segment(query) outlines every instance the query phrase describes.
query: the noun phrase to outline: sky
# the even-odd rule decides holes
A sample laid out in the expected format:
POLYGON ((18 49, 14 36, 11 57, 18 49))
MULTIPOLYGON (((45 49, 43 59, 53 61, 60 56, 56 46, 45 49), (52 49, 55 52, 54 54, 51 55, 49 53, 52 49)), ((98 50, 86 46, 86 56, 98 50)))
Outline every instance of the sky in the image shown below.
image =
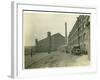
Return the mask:
POLYGON ((47 36, 47 32, 51 32, 51 35, 58 33, 59 33, 64 36, 65 36, 65 22, 67 22, 67 34, 69 34, 69 33, 72 29, 76 21, 78 16, 79 16, 79 14, 67 13, 50 12, 40 12, 28 11, 24 11, 23 14, 23 31, 24 35, 23 38, 24 42, 24 46, 34 46, 35 44, 35 39, 41 40, 42 39, 46 38, 47 36))

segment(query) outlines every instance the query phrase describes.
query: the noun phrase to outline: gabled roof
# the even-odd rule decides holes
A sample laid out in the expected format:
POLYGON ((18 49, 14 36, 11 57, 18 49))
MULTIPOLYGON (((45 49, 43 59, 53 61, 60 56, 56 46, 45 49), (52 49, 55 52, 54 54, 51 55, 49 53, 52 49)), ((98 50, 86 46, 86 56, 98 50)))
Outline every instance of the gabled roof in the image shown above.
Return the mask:
MULTIPOLYGON (((64 36, 59 33, 58 33, 51 35, 51 38, 55 38, 59 37, 66 38, 64 36)), ((44 41, 46 41, 48 37, 45 38, 41 40, 39 40, 39 42, 44 41)))

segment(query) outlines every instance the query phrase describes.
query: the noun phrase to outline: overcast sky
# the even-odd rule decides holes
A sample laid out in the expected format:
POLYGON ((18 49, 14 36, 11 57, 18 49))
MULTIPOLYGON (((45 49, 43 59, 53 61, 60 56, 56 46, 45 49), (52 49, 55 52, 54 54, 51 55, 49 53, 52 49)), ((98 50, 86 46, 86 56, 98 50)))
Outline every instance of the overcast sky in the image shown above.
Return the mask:
POLYGON ((63 35, 64 37, 65 35, 65 22, 67 22, 67 27, 68 35, 76 21, 78 16, 80 15, 78 14, 66 13, 62 13, 46 12, 38 12, 28 11, 24 11, 23 18, 23 26, 24 36, 23 41, 24 39, 24 46, 30 46, 35 45, 35 39, 38 38, 36 39, 40 40, 46 37, 47 37, 47 32, 50 31, 52 35, 56 33, 59 33, 63 35))

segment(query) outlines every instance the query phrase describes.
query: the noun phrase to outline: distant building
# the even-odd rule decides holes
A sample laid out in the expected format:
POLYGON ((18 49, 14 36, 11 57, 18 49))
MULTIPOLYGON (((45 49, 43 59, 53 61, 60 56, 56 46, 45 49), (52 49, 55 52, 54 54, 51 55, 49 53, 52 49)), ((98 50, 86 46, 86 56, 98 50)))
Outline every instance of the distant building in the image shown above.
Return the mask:
POLYGON ((43 39, 38 41, 38 39, 35 39, 35 46, 25 46, 24 49, 25 55, 30 55, 41 52, 48 52, 49 53, 53 51, 56 51, 58 48, 59 47, 65 44, 65 37, 60 34, 61 33, 57 33, 53 35, 52 36, 50 32, 48 32, 47 35, 47 37, 43 39))
POLYGON ((75 46, 80 46, 80 48, 87 51, 89 55, 90 53, 90 16, 86 15, 80 15, 78 18, 77 16, 77 20, 70 33, 69 32, 68 41, 68 45, 70 48, 71 49, 75 46))
POLYGON ((50 53, 51 51, 55 51, 59 48, 58 47, 65 44, 65 37, 60 34, 61 33, 57 33, 53 35, 52 36, 50 32, 48 32, 48 36, 45 38, 39 41, 38 42, 38 46, 37 43, 35 47, 37 48, 36 51, 37 52, 46 52, 50 53))

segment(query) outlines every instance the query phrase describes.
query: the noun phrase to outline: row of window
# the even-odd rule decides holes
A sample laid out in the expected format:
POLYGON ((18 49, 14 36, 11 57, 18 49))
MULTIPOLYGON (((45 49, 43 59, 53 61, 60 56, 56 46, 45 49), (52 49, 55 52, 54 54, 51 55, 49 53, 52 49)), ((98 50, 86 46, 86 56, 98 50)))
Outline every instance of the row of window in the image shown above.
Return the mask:
POLYGON ((74 38, 71 40, 69 42, 70 45, 77 44, 83 42, 84 44, 84 41, 88 40, 89 34, 87 33, 82 34, 84 35, 78 36, 78 37, 74 39, 74 38))
POLYGON ((73 36, 73 33, 74 35, 77 31, 78 29, 79 33, 84 30, 87 25, 88 21, 90 24, 89 18, 90 20, 90 16, 88 16, 84 15, 86 16, 82 15, 80 17, 79 15, 79 20, 75 22, 77 22, 77 24, 75 24, 73 30, 71 31, 69 36, 71 36, 69 37, 73 36))

